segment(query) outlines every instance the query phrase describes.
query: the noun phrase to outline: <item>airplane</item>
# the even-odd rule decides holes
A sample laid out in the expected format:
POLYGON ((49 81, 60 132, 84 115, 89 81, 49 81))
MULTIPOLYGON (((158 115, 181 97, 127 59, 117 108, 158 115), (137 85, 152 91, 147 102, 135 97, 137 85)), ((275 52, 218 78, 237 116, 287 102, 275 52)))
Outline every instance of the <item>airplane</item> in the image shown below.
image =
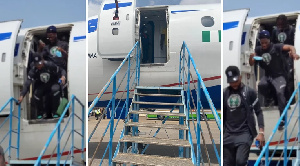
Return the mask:
MULTIPOLYGON (((189 48, 216 108, 220 110, 221 106, 221 76, 220 72, 221 68, 221 20, 220 16, 221 8, 221 4, 181 5, 136 7, 136 0, 122 0, 118 1, 118 19, 114 19, 116 8, 115 0, 104 0, 101 5, 99 14, 88 19, 88 39, 89 43, 88 54, 88 76, 89 80, 88 91, 88 104, 90 105, 133 46, 136 41, 141 41, 141 45, 142 50, 146 50, 141 59, 140 76, 140 84, 144 86, 156 86, 173 87, 179 85, 178 80, 179 56, 182 43, 185 41, 189 48), (149 38, 143 45, 143 38, 149 38)), ((111 89, 102 96, 102 98, 95 107, 106 107, 107 103, 111 97, 111 89)), ((207 101, 203 101, 203 107, 208 109, 209 105, 207 101)), ((196 99, 195 87, 191 84, 193 95, 196 99)), ((120 73, 125 73, 126 69, 121 69, 120 73)), ((123 84, 120 89, 126 89, 123 84)), ((196 78, 195 73, 191 74, 196 78)))
MULTIPOLYGON (((223 73, 228 66, 233 65, 237 66, 241 69, 242 81, 243 83, 258 91, 257 87, 259 80, 264 74, 263 70, 258 67, 256 73, 254 67, 249 65, 249 57, 252 52, 253 54, 257 43, 258 33, 262 30, 267 30, 271 33, 275 25, 276 27, 276 19, 280 14, 284 14, 287 16, 289 24, 295 27, 296 30, 295 35, 295 42, 294 46, 298 54, 300 50, 300 11, 295 12, 279 13, 264 16, 252 17, 248 17, 249 9, 239 9, 237 10, 224 11, 223 26, 223 73)), ((266 141, 271 134, 279 118, 279 112, 278 107, 263 107, 265 101, 263 96, 259 94, 258 97, 263 110, 265 126, 265 134, 266 141)), ((300 77, 300 62, 295 60, 294 63, 294 87, 297 87, 300 77)), ((269 146, 270 149, 274 149, 278 140, 280 143, 281 147, 285 142, 279 139, 282 133, 283 132, 277 132, 269 146)), ((288 128, 289 133, 297 119, 298 113, 296 110, 288 128)), ((288 145, 290 149, 297 136, 297 133, 293 133, 290 141, 288 145)), ((288 116, 289 117, 294 109, 296 103, 292 103, 288 116)), ((225 77, 223 77, 223 88, 227 87, 228 85, 225 77)), ((255 142, 254 140, 251 150, 256 151, 259 149, 255 147, 255 142)))
MULTIPOLYGON (((31 53, 37 51, 37 47, 40 39, 47 44, 46 34, 46 30, 49 25, 23 29, 21 29, 22 20, 15 20, 9 21, 0 22, 0 48, 1 56, 0 69, 2 73, 0 76, 1 83, 0 94, 0 108, 12 97, 18 99, 22 90, 23 84, 27 79, 27 73, 30 66, 29 57, 31 53)), ((86 56, 84 56, 86 53, 86 21, 78 22, 60 24, 55 24, 57 30, 58 38, 69 43, 69 51, 67 77, 68 98, 70 99, 73 93, 82 103, 86 103, 86 91, 85 87, 86 83, 85 76, 86 78, 86 56)), ((26 96, 21 104, 21 115, 20 150, 20 160, 36 160, 40 154, 46 143, 58 120, 59 119, 52 119, 36 120, 35 112, 32 107, 31 98, 33 93, 31 88, 30 92, 26 96)), ((45 154, 45 159, 49 159, 52 151, 57 145, 53 142, 57 140, 54 138, 45 154)), ((1 112, 0 121, 0 125, 4 120, 10 114, 8 106, 1 112)), ((0 132, 1 139, 9 131, 9 124, 5 123, 0 132)), ((8 142, 16 140, 16 136, 13 134, 12 140, 6 139, 1 144, 4 150, 8 147, 8 142)), ((81 150, 75 150, 74 153, 76 154, 74 160, 81 163, 81 150)), ((81 121, 76 118, 75 119, 74 129, 81 131, 81 121)), ((80 106, 75 104, 75 113, 81 116, 82 110, 80 106)), ((81 139, 75 135, 75 144, 81 145, 81 139)), ((68 117, 64 117, 61 126, 65 126, 68 117)), ((17 117, 17 107, 14 106, 13 114, 17 117)), ((13 127, 17 126, 17 121, 14 119, 12 123, 13 127)), ((16 151, 12 150, 12 160, 15 155, 16 151)), ((65 132, 69 133, 71 129, 68 127, 65 132)), ((67 138, 65 136, 61 139, 65 142, 67 138)), ((71 145, 66 145, 67 149, 69 149, 71 145)), ((6 152, 6 160, 8 161, 8 155, 6 152)))

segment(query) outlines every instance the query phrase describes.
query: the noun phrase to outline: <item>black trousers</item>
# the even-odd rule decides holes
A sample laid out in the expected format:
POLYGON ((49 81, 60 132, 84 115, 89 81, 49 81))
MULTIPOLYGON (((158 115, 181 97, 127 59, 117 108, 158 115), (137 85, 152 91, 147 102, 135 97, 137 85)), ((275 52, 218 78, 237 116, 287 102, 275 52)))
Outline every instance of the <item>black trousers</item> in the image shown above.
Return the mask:
MULTIPOLYGON (((46 97, 46 99, 45 103, 51 102, 51 113, 56 114, 57 109, 59 104, 61 94, 60 90, 60 86, 56 83, 47 83, 45 84, 39 84, 36 88, 34 92, 34 98, 35 104, 37 111, 37 116, 42 115, 44 114, 46 109, 44 106, 43 98, 46 97)), ((49 105, 48 103, 47 105, 49 105)))
POLYGON ((233 145, 229 144, 223 146, 223 160, 224 166, 246 166, 247 164, 248 159, 250 151, 250 146, 248 143, 244 143, 244 144, 233 145))
POLYGON ((263 76, 260 81, 258 87, 259 93, 266 97, 269 96, 271 87, 269 86, 273 86, 275 88, 276 92, 276 94, 278 102, 278 108, 280 112, 280 116, 281 115, 285 107, 286 103, 285 91, 286 87, 286 81, 284 77, 282 76, 281 76, 274 78, 269 78, 265 76, 263 76))

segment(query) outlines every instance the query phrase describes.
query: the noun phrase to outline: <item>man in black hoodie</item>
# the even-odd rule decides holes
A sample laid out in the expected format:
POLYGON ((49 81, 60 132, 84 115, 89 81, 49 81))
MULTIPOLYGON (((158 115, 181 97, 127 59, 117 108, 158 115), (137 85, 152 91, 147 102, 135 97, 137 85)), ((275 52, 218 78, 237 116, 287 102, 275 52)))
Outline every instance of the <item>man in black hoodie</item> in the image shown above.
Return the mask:
POLYGON ((231 85, 224 89, 223 100, 223 118, 224 116, 223 125, 223 129, 224 133, 223 138, 223 154, 224 166, 245 166, 247 163, 251 146, 255 137, 260 143, 260 147, 264 146, 265 142, 264 135, 264 123, 263 114, 259 104, 256 92, 252 89, 241 82, 242 78, 240 74, 240 70, 235 66, 229 66, 225 71, 227 78, 227 82, 231 85), (256 114, 259 128, 259 134, 257 134, 254 113, 256 114))

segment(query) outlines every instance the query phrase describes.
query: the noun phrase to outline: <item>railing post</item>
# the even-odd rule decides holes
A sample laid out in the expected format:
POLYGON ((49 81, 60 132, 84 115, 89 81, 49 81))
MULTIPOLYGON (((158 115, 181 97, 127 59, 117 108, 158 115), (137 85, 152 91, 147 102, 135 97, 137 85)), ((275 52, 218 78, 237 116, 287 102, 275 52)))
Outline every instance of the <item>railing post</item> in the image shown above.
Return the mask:
POLYGON ((86 107, 82 106, 82 144, 81 148, 82 146, 81 151, 82 149, 81 153, 82 151, 81 158, 83 162, 85 160, 84 151, 84 144, 85 140, 84 142, 85 138, 84 140, 85 136, 85 128, 84 130, 85 124, 85 109, 84 108, 86 107))
MULTIPOLYGON (((265 156, 265 164, 263 165, 268 166, 269 164, 269 146, 266 147, 265 156)), ((260 162, 262 163, 262 161, 260 162)), ((262 165, 263 164, 261 164, 261 165, 262 165)))
POLYGON ((185 68, 184 63, 185 65, 184 61, 185 63, 185 44, 183 44, 183 48, 182 61, 182 84, 181 82, 182 86, 183 87, 184 87, 185 79, 184 75, 185 73, 185 68))
POLYGON ((181 70, 182 72, 181 67, 181 62, 182 64, 181 60, 182 62, 182 57, 183 45, 182 45, 179 58, 179 63, 180 61, 179 66, 179 83, 178 81, 179 85, 180 88, 181 84, 180 86, 181 81, 181 70))
POLYGON ((13 108, 13 101, 11 98, 10 103, 10 108, 9 123, 9 150, 8 148, 9 154, 9 161, 11 158, 11 147, 12 133, 12 124, 13 110, 12 112, 13 108))
POLYGON ((197 139, 197 165, 201 166, 200 165, 200 156, 201 158, 200 153, 201 155, 200 141, 201 137, 200 139, 200 125, 201 127, 200 120, 200 116, 201 118, 200 112, 201 108, 200 95, 201 95, 200 92, 201 88, 200 87, 200 81, 198 78, 197 83, 197 90, 196 88, 197 94, 197 137, 196 135, 197 139))
POLYGON ((18 128, 17 143, 17 159, 19 159, 20 144, 20 125, 21 111, 21 104, 19 104, 18 107, 18 128))
POLYGON ((72 117, 72 128, 71 133, 72 137, 71 144, 71 160, 73 163, 74 155, 74 133, 75 135, 74 130, 74 123, 75 109, 75 98, 73 95, 72 102, 72 115, 71 113, 72 117))
MULTIPOLYGON (((190 91, 190 55, 188 55, 187 68, 187 73, 188 71, 187 76, 187 104, 186 102, 187 106, 187 111, 186 124, 188 125, 190 117, 189 118, 190 114, 190 94, 191 96, 190 91)), ((186 152, 187 153, 186 157, 188 157, 188 151, 186 152)), ((188 147, 187 149, 188 150, 188 147)))
POLYGON ((285 115, 284 116, 285 125, 284 123, 285 127, 284 128, 284 166, 287 166, 287 148, 288 142, 287 138, 288 140, 287 131, 287 122, 288 110, 287 110, 285 115))
POLYGON ((113 86, 112 101, 111 117, 110 122, 111 120, 110 130, 110 134, 109 149, 109 166, 113 165, 112 164, 112 143, 114 132, 113 134, 114 124, 114 115, 115 105, 116 89, 116 75, 113 79, 113 86))
POLYGON ((57 134, 57 165, 60 165, 60 138, 61 140, 60 133, 60 124, 58 125, 57 134))
POLYGON ((297 139, 298 143, 297 153, 296 160, 296 164, 294 165, 299 165, 300 161, 300 81, 298 84, 298 111, 299 109, 298 114, 298 135, 297 139))

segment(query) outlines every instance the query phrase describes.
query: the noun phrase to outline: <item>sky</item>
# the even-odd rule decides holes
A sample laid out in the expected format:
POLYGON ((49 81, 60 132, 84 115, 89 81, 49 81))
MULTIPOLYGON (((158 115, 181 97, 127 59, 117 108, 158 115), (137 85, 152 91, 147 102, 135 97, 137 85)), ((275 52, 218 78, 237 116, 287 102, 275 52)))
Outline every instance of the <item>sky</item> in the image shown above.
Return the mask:
POLYGON ((246 8, 250 8, 249 16, 258 16, 272 14, 284 12, 299 11, 300 11, 300 1, 298 0, 223 0, 223 9, 224 11, 228 10, 246 8))
POLYGON ((86 1, 84 0, 26 0, 0 0, 0 22, 19 19, 23 19, 22 28, 25 28, 46 25, 63 23, 67 23, 86 20, 86 1))
MULTIPOLYGON (((137 7, 147 6, 162 5, 192 5, 197 4, 214 3, 221 3, 221 0, 136 0, 136 3, 137 7)), ((100 5, 102 1, 103 0, 89 0, 88 3, 88 16, 90 17, 98 14, 99 12, 100 5)))

